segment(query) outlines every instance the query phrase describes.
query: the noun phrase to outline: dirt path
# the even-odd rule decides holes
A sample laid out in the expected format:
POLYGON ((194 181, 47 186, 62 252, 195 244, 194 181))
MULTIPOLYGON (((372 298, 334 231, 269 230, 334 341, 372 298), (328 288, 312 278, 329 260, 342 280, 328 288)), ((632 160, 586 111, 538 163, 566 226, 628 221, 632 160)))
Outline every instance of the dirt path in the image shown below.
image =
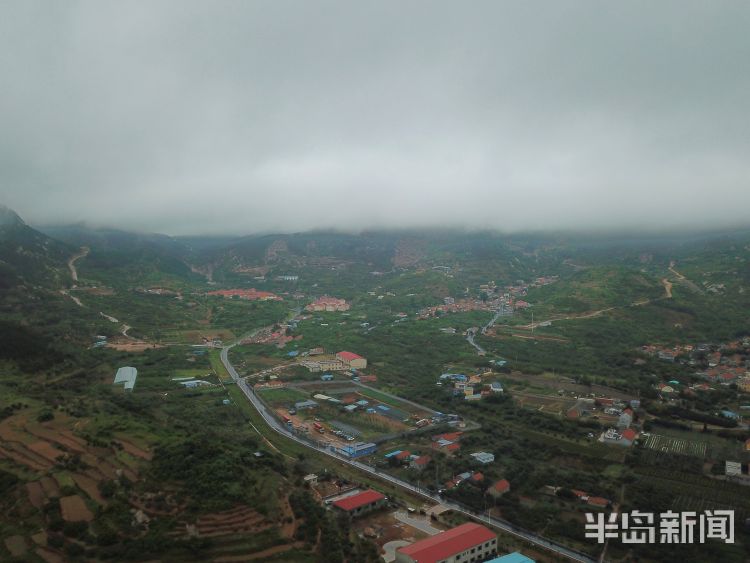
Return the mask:
POLYGON ((673 285, 668 279, 664 278, 661 280, 665 290, 665 298, 670 299, 672 298, 672 287, 673 285))
POLYGON ((685 276, 680 273, 673 268, 676 264, 676 262, 671 260, 668 270, 672 273, 680 280, 686 280, 685 276))
POLYGON ((80 252, 71 257, 68 261, 68 267, 73 281, 78 283, 78 273, 74 263, 80 259, 85 258, 89 254, 90 250, 88 247, 81 247, 80 252))
POLYGON ((68 297, 74 301, 77 305, 81 307, 85 307, 78 297, 71 295, 68 290, 63 289, 59 292, 63 295, 68 297))

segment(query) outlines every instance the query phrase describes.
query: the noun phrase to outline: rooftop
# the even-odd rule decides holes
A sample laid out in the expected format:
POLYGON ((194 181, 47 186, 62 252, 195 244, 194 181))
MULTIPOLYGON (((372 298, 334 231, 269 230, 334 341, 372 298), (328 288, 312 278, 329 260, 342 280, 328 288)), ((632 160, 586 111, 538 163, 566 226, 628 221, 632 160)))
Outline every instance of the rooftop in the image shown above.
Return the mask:
POLYGON ((526 556, 519 552, 514 552, 509 554, 498 557, 488 561, 485 563, 535 563, 535 561, 526 556))
POLYGON ((373 490, 368 490, 345 498, 332 503, 334 506, 345 511, 351 511, 362 506, 365 506, 386 498, 385 496, 378 492, 373 490))
POLYGON ((336 354, 336 356, 345 361, 350 361, 358 359, 363 359, 363 357, 355 353, 346 351, 341 351, 336 354))
POLYGON ((474 523, 468 523, 398 549, 398 552, 406 554, 419 563, 435 563, 471 548, 479 544, 496 539, 496 535, 484 526, 474 523))

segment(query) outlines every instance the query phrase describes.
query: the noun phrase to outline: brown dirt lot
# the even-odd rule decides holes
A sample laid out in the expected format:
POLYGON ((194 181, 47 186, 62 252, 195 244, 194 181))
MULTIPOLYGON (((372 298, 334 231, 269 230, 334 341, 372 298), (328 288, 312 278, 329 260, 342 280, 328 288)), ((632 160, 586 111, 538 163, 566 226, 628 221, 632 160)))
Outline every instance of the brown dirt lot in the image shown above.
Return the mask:
POLYGON ((89 522, 93 520, 94 516, 90 510, 89 510, 84 501, 79 495, 74 495, 70 496, 60 498, 60 503, 63 519, 69 522, 82 521, 89 522))
POLYGON ((107 502, 100 494, 97 481, 88 476, 78 473, 73 473, 72 477, 78 487, 82 490, 93 500, 99 504, 107 504, 107 502))
POLYGON ((60 497, 60 489, 57 482, 54 478, 47 476, 41 478, 40 483, 43 490, 47 497, 60 497))
POLYGON ((44 440, 61 445, 70 450, 77 453, 84 453, 87 448, 85 441, 72 434, 70 431, 60 428, 52 429, 39 425, 27 424, 24 429, 29 433, 44 440))
POLYGON ((28 496, 31 503, 34 507, 41 510, 46 502, 46 496, 41 485, 39 481, 30 482, 25 485, 27 490, 28 496))
POLYGON ((149 349, 162 348, 164 347, 164 345, 146 342, 144 341, 128 341, 124 340, 120 341, 109 342, 106 347, 115 349, 119 351, 134 352, 142 352, 149 349))
POLYGON ((28 445, 28 448, 51 462, 55 463, 58 457, 62 456, 64 452, 56 448, 48 442, 44 441, 39 441, 28 445))
POLYGON ((27 449, 24 444, 17 442, 7 442, 0 445, 0 454, 4 457, 10 459, 16 463, 27 467, 35 471, 45 471, 51 468, 53 465, 50 461, 27 449))

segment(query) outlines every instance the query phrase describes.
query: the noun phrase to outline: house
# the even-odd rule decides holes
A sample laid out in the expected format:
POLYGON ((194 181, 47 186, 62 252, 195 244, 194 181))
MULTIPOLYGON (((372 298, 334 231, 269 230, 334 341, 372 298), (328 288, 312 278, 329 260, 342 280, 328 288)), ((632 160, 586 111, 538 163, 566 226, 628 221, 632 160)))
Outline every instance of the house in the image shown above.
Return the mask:
POLYGON ((336 354, 336 358, 345 365, 350 368, 359 369, 365 369, 367 366, 367 360, 361 356, 352 352, 345 351, 341 351, 336 354))
POLYGON ((394 458, 399 461, 402 462, 406 460, 410 457, 411 453, 410 451, 406 450, 407 451, 402 451, 395 455, 394 458))
POLYGON ((586 502, 588 505, 597 507, 601 508, 605 508, 610 505, 610 501, 606 498, 593 496, 589 496, 586 502))
POLYGON ((301 410, 312 409, 318 407, 318 403, 312 400, 307 400, 303 401, 300 401, 295 403, 295 409, 297 410, 301 410))
POLYGON ((454 442, 459 441, 463 433, 461 432, 452 432, 450 433, 446 433, 434 436, 432 438, 433 441, 438 442, 442 440, 450 442, 454 442))
POLYGON ((357 517, 378 509, 386 504, 387 498, 382 494, 373 490, 367 490, 350 496, 349 496, 334 502, 332 505, 334 509, 347 514, 351 517, 357 517))
POLYGON ((339 454, 349 458, 355 458, 369 455, 375 452, 377 448, 376 444, 370 443, 357 442, 353 444, 336 447, 335 450, 339 454))
POLYGON ((491 392, 496 393, 503 393, 503 388, 501 383, 499 382, 493 382, 490 384, 490 388, 491 392))
POLYGON ((742 468, 741 463, 727 460, 725 463, 725 476, 742 476, 742 468))
POLYGON ((675 389, 671 386, 667 385, 663 383, 661 383, 657 385, 657 390, 662 393, 667 394, 671 394, 675 392, 675 389))
POLYGON ((638 434, 635 430, 629 428, 624 430, 621 434, 621 438, 623 445, 629 446, 632 445, 633 441, 637 438, 638 434))
POLYGON ((630 414, 627 411, 622 412, 619 417, 617 425, 619 429, 623 430, 629 428, 632 422, 632 410, 630 414))
POLYGON ((317 485, 318 481, 318 476, 315 474, 309 474, 303 477, 304 484, 305 483, 311 485, 309 486, 313 486, 317 485))
POLYGON ((485 465, 494 462, 495 457, 492 453, 484 452, 477 452, 475 453, 469 454, 478 462, 485 465))
POLYGON ((128 366, 118 368, 114 379, 113 384, 122 384, 124 389, 133 392, 137 377, 137 372, 136 368, 128 366))
POLYGON ((535 563, 535 560, 528 557, 519 552, 515 552, 495 558, 488 561, 485 563, 535 563))
POLYGON ((324 381, 332 381, 333 379, 333 375, 329 373, 328 373, 321 375, 321 380, 324 381))
POLYGON ((420 456, 411 460, 410 465, 411 468, 420 471, 424 469, 428 464, 431 460, 431 456, 420 456))
POLYGON ((490 495, 496 498, 501 496, 510 491, 510 482, 506 479, 501 479, 493 484, 487 491, 490 495))
POLYGON ((746 451, 750 452, 750 438, 748 438, 745 442, 745 451, 746 451))
POLYGON ((442 562, 451 563, 459 561, 482 561, 495 554, 497 550, 497 538, 496 534, 484 526, 474 523, 467 523, 457 527, 397 549, 395 563, 435 563, 442 562))
POLYGON ((472 482, 477 483, 478 483, 484 480, 484 475, 480 472, 474 472, 471 476, 470 478, 472 482))

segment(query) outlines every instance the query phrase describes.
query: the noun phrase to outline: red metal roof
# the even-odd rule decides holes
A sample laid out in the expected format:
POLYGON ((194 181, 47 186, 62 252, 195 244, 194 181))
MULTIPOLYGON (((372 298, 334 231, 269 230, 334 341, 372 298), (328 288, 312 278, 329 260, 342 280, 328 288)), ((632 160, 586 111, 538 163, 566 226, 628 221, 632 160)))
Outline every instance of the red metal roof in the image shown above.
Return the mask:
POLYGON ((610 503, 611 502, 607 499, 602 497, 589 497, 587 502, 590 505, 605 507, 609 505, 610 503))
POLYGON ((351 511, 362 506, 368 505, 380 500, 385 499, 385 496, 378 492, 373 490, 369 490, 344 498, 333 503, 334 506, 346 511, 351 511))
POLYGON ((637 432, 632 429, 627 429, 622 431, 622 437, 630 441, 632 441, 637 436, 637 432))
POLYGON ((453 432, 451 433, 446 433, 434 436, 433 436, 432 440, 437 441, 441 439, 454 442, 459 440, 462 435, 462 432, 453 432))
POLYGON ((510 488, 510 484, 507 479, 503 479, 499 481, 497 481, 494 485, 494 489, 499 492, 505 492, 509 490, 510 488))
POLYGON ((468 523, 407 546, 398 549, 397 551, 410 557, 419 563, 435 563, 483 543, 495 539, 496 535, 484 526, 474 523, 468 523))
POLYGON ((363 359, 362 357, 355 353, 346 351, 341 351, 336 354, 336 356, 345 361, 349 361, 357 359, 363 359))

